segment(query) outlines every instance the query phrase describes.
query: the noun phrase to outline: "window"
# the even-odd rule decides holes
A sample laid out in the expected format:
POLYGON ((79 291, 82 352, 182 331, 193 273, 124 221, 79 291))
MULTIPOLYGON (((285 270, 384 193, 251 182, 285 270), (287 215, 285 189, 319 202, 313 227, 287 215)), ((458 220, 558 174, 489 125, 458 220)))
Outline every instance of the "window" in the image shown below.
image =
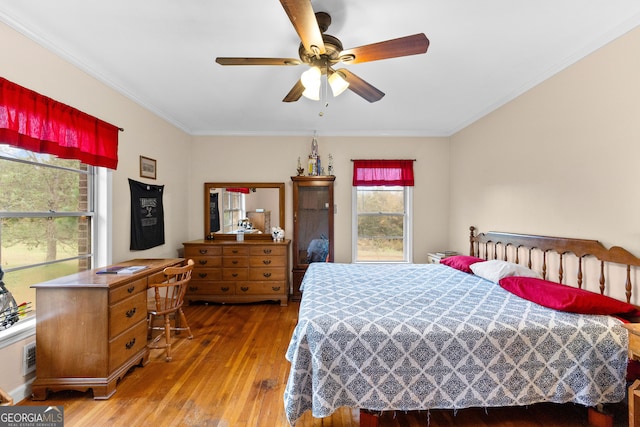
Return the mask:
POLYGON ((376 186, 374 187, 354 187, 354 210, 355 214, 354 235, 354 262, 411 262, 411 247, 410 218, 412 194, 412 187, 390 186, 376 186))
POLYGON ((354 160, 353 190, 353 258, 355 262, 412 262, 412 226, 413 164, 413 160, 354 160))
POLYGON ((230 233, 238 229, 241 220, 245 218, 245 193, 238 191, 230 191, 228 190, 222 193, 225 198, 223 205, 224 206, 223 217, 223 233, 230 233))
POLYGON ((94 172, 95 168, 74 160, 61 159, 51 155, 38 153, 0 144, 0 262, 5 273, 3 281, 18 303, 31 302, 31 311, 26 317, 32 316, 36 309, 35 292, 30 285, 91 268, 94 251, 94 172))

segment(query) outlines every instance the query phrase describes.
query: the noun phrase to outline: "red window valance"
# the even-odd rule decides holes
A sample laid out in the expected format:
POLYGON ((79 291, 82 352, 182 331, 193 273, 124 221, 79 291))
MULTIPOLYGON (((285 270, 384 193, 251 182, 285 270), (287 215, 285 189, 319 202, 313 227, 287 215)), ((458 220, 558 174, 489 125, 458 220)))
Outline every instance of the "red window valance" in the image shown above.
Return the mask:
POLYGON ((226 188, 226 191, 229 192, 234 192, 248 194, 250 190, 248 189, 250 188, 226 188))
POLYGON ((353 186, 414 186, 413 160, 354 160, 353 186))
POLYGON ((0 143, 5 143, 34 152, 51 154, 66 159, 75 159, 87 164, 116 169, 118 161, 118 134, 119 128, 64 104, 25 88, 0 77, 0 143))

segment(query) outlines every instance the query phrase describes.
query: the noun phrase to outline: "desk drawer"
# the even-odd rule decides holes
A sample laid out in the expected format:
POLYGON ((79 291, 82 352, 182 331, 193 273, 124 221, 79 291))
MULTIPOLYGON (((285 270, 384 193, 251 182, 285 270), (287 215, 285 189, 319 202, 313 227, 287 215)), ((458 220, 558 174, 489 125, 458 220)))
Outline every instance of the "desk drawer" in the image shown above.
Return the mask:
POLYGON ((141 292, 116 304, 112 305, 109 309, 109 336, 114 337, 140 321, 146 319, 146 314, 147 310, 146 303, 146 293, 141 292))
POLYGON ((146 292, 147 286, 147 278, 146 277, 130 282, 113 289, 109 291, 109 303, 113 304, 124 299, 132 296, 137 293, 146 292))
POLYGON ((147 322, 143 320, 131 328, 127 330, 109 342, 109 369, 111 372, 130 359, 147 345, 147 322))

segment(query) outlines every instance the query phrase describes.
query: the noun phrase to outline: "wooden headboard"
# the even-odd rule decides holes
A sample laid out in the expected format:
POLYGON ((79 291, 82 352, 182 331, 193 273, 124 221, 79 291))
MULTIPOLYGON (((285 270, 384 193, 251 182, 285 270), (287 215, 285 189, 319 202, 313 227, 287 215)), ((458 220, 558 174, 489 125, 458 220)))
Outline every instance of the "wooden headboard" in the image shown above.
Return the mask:
POLYGON ((491 232, 476 234, 476 227, 470 226, 470 255, 486 259, 499 259, 521 264, 540 272, 545 279, 556 281, 560 283, 573 282, 578 288, 584 288, 585 262, 596 260, 599 272, 598 276, 598 287, 601 294, 610 293, 615 297, 616 290, 623 289, 614 287, 618 283, 624 287, 624 293, 627 302, 631 302, 634 291, 633 279, 639 274, 636 267, 640 267, 640 259, 621 247, 615 246, 608 249, 596 240, 579 239, 569 238, 495 232, 491 232), (574 256, 576 263, 575 276, 569 277, 565 275, 566 256, 574 256), (616 275, 610 265, 626 266, 626 272, 623 270, 616 275), (549 276, 548 268, 552 263, 556 268, 558 274, 549 276), (610 287, 609 281, 613 282, 610 287))

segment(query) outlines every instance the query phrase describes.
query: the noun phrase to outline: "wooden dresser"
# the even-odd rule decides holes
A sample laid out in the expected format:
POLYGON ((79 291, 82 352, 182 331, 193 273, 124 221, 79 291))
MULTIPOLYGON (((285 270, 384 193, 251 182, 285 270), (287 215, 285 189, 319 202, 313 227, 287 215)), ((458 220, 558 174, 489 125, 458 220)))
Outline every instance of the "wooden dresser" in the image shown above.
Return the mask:
POLYGON ((37 400, 46 400, 48 391, 73 390, 85 391, 92 388, 94 399, 108 399, 116 390, 116 383, 134 366, 148 363, 146 312, 147 308, 147 285, 149 281, 163 280, 162 270, 167 266, 181 265, 184 259, 135 259, 116 265, 147 265, 146 269, 132 275, 112 274, 96 274, 101 268, 81 272, 35 285, 37 306, 36 333, 36 378, 32 385, 32 399, 37 400))
POLYGON ((288 304, 289 283, 289 254, 290 240, 275 242, 268 240, 247 240, 240 242, 233 240, 197 240, 184 243, 185 258, 194 260, 195 266, 185 299, 189 301, 206 301, 224 303, 234 303, 279 300, 282 307, 288 304))

